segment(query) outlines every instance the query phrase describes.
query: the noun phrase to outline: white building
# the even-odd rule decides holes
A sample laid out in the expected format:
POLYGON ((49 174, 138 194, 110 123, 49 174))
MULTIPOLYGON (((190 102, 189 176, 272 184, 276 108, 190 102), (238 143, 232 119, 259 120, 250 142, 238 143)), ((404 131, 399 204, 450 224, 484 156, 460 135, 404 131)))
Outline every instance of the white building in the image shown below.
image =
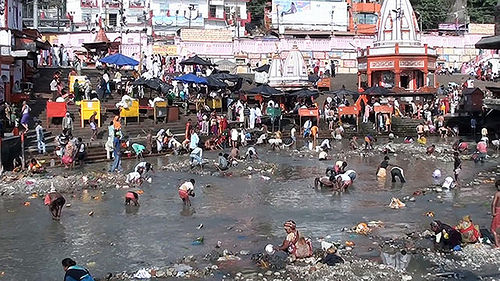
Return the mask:
MULTIPOLYGON (((66 0, 66 10, 62 9, 59 13, 59 20, 55 19, 57 9, 53 8, 38 11, 38 16, 43 15, 39 21, 39 30, 55 31, 54 26, 57 20, 62 24, 62 31, 88 31, 98 27, 100 19, 107 31, 136 31, 141 29, 153 27, 154 32, 159 35, 174 35, 180 29, 185 28, 214 29, 228 29, 234 32, 234 36, 243 36, 246 23, 251 21, 247 11, 246 5, 249 0, 192 0, 188 1, 180 0, 66 0)), ((32 17, 24 19, 28 27, 33 25, 32 17)), ((31 13, 33 9, 25 9, 31 13)))

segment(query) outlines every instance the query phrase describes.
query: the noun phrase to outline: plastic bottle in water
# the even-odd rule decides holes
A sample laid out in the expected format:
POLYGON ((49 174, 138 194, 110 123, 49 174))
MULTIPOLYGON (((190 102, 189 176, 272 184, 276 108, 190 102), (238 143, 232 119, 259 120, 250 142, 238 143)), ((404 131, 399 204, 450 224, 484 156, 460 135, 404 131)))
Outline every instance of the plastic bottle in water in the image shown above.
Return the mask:
POLYGON ((54 167, 55 165, 55 161, 56 160, 52 159, 50 161, 50 167, 54 167))

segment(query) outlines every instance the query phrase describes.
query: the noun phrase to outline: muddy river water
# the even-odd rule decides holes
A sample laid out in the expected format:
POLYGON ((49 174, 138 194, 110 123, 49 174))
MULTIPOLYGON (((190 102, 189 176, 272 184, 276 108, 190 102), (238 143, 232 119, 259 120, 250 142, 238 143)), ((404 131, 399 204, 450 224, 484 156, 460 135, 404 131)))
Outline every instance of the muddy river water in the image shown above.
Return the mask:
MULTIPOLYGON (((289 219, 295 220, 300 231, 317 241, 321 236, 333 241, 353 240, 356 244, 354 252, 361 257, 376 258, 379 254, 369 239, 342 231, 364 221, 381 220, 386 226, 373 231, 375 235, 390 238, 412 230, 424 230, 432 219, 423 215, 428 211, 433 211, 438 219, 453 225, 467 213, 483 228, 489 228, 491 218, 488 214, 491 197, 495 190, 492 183, 442 193, 439 201, 434 193, 417 197, 415 202, 409 202, 405 209, 393 210, 387 207, 392 196, 401 198, 434 183, 431 175, 436 166, 442 170, 444 176, 452 174, 453 163, 434 160, 415 160, 403 153, 393 158, 392 162, 404 168, 407 181, 404 185, 391 183, 389 178, 384 182, 377 182, 374 171, 383 157, 380 153, 370 157, 360 155, 348 156, 348 167, 357 171, 358 176, 349 192, 341 195, 317 191, 312 188, 314 178, 323 174, 327 166, 334 162, 319 162, 316 158, 292 156, 286 151, 270 151, 261 147, 261 161, 276 163, 278 168, 269 181, 256 174, 251 177, 217 176, 157 170, 151 184, 145 182, 139 208, 124 206, 125 189, 110 189, 104 194, 97 190, 85 194, 65 195, 72 207, 64 208, 61 222, 52 221, 42 199, 31 200, 31 206, 23 206, 26 197, 0 198, 0 272, 4 272, 3 280, 61 280, 63 275, 60 260, 70 256, 80 264, 88 266, 95 276, 103 276, 108 272, 133 271, 143 267, 169 264, 186 255, 202 256, 212 250, 219 240, 223 247, 235 252, 247 250, 253 253, 262 251, 266 243, 279 244, 284 237, 283 222, 289 219), (196 180, 196 196, 190 209, 184 209, 177 193, 178 184, 192 177, 196 180), (204 236, 204 245, 192 245, 192 240, 204 236), (87 214, 93 210, 93 217, 87 214)), ((497 164, 494 160, 482 165, 467 161, 463 163, 462 178, 471 178, 481 170, 493 167, 497 164)), ((175 158, 148 159, 158 167, 175 158)), ((130 170, 135 161, 128 161, 123 165, 130 170)), ((207 152, 205 157, 214 159, 216 154, 207 152)), ((413 264, 413 270, 426 270, 413 264)), ((337 143, 337 151, 346 144, 337 143)), ((99 166, 85 168, 93 169, 99 166)))

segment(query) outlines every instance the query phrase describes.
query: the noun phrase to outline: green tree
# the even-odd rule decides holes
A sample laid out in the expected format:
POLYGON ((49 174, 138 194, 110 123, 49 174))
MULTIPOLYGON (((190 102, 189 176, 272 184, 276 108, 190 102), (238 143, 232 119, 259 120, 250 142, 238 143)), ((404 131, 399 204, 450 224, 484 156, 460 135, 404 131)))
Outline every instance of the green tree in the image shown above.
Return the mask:
POLYGON ((497 4, 497 0, 467 0, 467 12, 470 18, 470 23, 494 23, 494 15, 495 7, 497 4))
POLYGON ((267 0, 252 0, 247 4, 247 8, 250 13, 251 13, 252 19, 252 23, 259 25, 263 23, 265 8, 267 0))
POLYGON ((449 8, 448 1, 442 0, 410 0, 416 14, 418 20, 422 22, 423 29, 438 29, 438 24, 444 22, 447 16, 449 8))

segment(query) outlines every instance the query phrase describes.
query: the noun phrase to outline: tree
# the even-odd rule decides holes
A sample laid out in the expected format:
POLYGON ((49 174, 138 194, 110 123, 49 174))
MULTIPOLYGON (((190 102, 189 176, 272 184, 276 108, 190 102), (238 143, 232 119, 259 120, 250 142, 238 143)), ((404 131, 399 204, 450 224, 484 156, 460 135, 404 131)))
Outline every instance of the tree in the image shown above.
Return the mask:
POLYGON ((448 1, 442 0, 411 0, 412 5, 416 14, 418 20, 421 21, 423 29, 438 29, 438 24, 444 22, 447 16, 449 8, 448 1))
POLYGON ((467 12, 470 18, 470 23, 495 23, 494 18, 494 14, 496 3, 497 5, 497 0, 467 0, 467 12))
POLYGON ((265 8, 267 0, 252 0, 247 4, 247 8, 250 13, 251 13, 252 17, 252 23, 259 25, 261 25, 263 22, 265 10, 265 8))

